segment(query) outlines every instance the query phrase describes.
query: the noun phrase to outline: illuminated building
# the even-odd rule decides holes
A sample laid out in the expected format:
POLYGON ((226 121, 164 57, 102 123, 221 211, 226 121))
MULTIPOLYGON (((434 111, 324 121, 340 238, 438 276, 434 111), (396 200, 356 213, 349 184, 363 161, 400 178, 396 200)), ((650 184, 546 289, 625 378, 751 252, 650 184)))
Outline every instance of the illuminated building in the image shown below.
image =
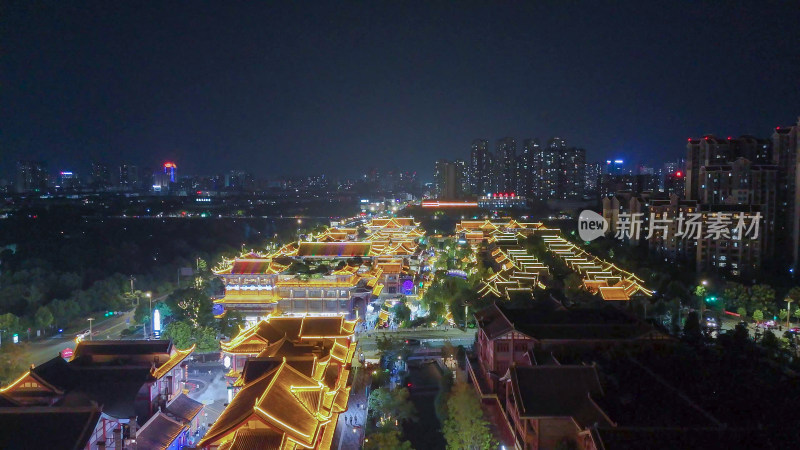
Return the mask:
POLYGON ((559 163, 558 194, 560 199, 570 200, 571 199, 583 199, 585 188, 585 167, 586 163, 585 150, 581 148, 570 147, 561 152, 559 163))
POLYGON ((48 177, 47 172, 47 163, 40 161, 19 160, 16 165, 16 192, 20 193, 37 192, 43 192, 47 190, 48 177))
POLYGON ((164 173, 166 174, 166 179, 171 183, 175 183, 177 180, 177 165, 171 162, 166 162, 163 166, 164 173))
POLYGON ((545 201, 549 199, 558 197, 558 186, 560 151, 562 150, 559 144, 563 141, 552 141, 543 147, 538 147, 537 151, 534 151, 532 156, 533 162, 533 173, 534 178, 532 188, 534 192, 534 198, 540 201, 545 201))
POLYGON ((145 442, 159 442, 180 447, 189 444, 189 433, 197 428, 197 419, 204 405, 186 397, 183 391, 187 373, 186 360, 194 349, 178 350, 169 341, 151 340, 113 341, 81 341, 76 347, 69 363, 59 356, 31 369, 11 384, 0 389, 0 428, 6 419, 16 414, 49 413, 79 413, 87 408, 99 408, 99 414, 94 423, 89 419, 86 442, 80 448, 132 448, 134 441, 145 442), (162 427, 165 418, 169 427, 162 427))
POLYGON ((525 208, 527 205, 527 199, 523 196, 519 196, 513 193, 490 193, 486 195, 478 198, 478 207, 482 208, 491 209, 520 208, 525 208))
POLYGON ((327 354, 336 343, 350 347, 355 330, 357 320, 346 320, 342 314, 338 316, 295 316, 269 317, 258 322, 241 331, 238 335, 228 341, 221 342, 222 354, 230 359, 230 371, 227 375, 234 381, 240 376, 246 361, 265 352, 269 355, 276 356, 276 350, 290 345, 294 351, 303 350, 304 354, 321 356, 323 352, 327 354))
POLYGON ((557 136, 548 141, 547 146, 540 146, 534 140, 525 151, 531 154, 525 158, 530 161, 531 181, 529 187, 532 197, 540 201, 582 199, 584 195, 586 179, 585 149, 568 147, 565 140, 557 136))
POLYGON ((627 174, 603 174, 600 178, 600 182, 599 189, 601 197, 613 195, 623 192, 638 194, 645 192, 657 192, 659 187, 659 180, 657 176, 652 174, 641 174, 637 175, 627 174))
POLYGON ((664 178, 664 193, 671 195, 675 195, 681 198, 685 198, 685 173, 681 170, 676 170, 667 172, 664 178))
POLYGON ((161 170, 153 174, 153 182, 152 189, 156 192, 164 192, 169 191, 171 185, 177 182, 177 167, 175 163, 169 162, 165 162, 161 170))
POLYGON ((470 190, 473 195, 481 195, 493 191, 492 186, 492 176, 493 158, 489 148, 489 141, 481 139, 475 139, 471 145, 471 154, 469 172, 469 176, 470 190))
POLYGON ((119 186, 121 190, 125 191, 138 190, 140 185, 139 175, 137 166, 126 163, 124 163, 119 166, 119 186))
POLYGON ((514 192, 516 188, 516 140, 510 136, 497 141, 494 161, 493 192, 514 192))
POLYGON ((599 196, 599 189, 601 174, 602 176, 603 167, 602 163, 587 163, 585 167, 585 196, 591 196, 595 197, 599 196))
MULTIPOLYGON (((319 275, 314 277, 285 273, 289 266, 276 262, 272 258, 249 254, 225 263, 223 267, 216 269, 214 273, 220 277, 225 285, 225 297, 214 301, 223 309, 218 314, 228 310, 233 310, 245 314, 247 320, 252 322, 278 311, 291 314, 350 314, 356 309, 364 307, 368 301, 371 291, 363 287, 359 289, 360 278, 356 273, 346 270, 338 270, 326 275, 319 275)), ((333 254, 322 254, 322 250, 331 248, 332 243, 324 243, 326 247, 313 249, 306 245, 315 243, 301 243, 304 253, 308 257, 340 257, 340 252, 333 254)), ((366 246, 366 253, 359 253, 367 257, 369 246, 366 246)))
POLYGON ((319 234, 309 236, 310 241, 292 242, 269 254, 247 253, 230 260, 224 260, 213 272, 222 279, 225 289, 225 297, 215 300, 215 314, 220 315, 229 309, 244 313, 250 323, 277 312, 283 314, 334 315, 344 314, 363 315, 367 304, 373 297, 398 293, 403 282, 414 276, 410 269, 411 261, 419 252, 417 240, 425 233, 412 218, 375 218, 365 225, 366 233, 362 241, 356 241, 359 230, 351 228, 329 228, 319 234), (290 272, 294 262, 315 265, 314 269, 326 266, 321 272, 308 274, 290 272))
POLYGON ((55 188, 64 191, 74 191, 80 189, 80 178, 74 172, 70 171, 60 171, 55 188))
POLYGON ((703 180, 698 191, 698 201, 703 207, 729 209, 729 205, 747 206, 747 210, 759 211, 763 218, 760 234, 761 249, 763 258, 771 258, 773 254, 773 245, 775 234, 775 220, 777 204, 779 177, 779 171, 778 166, 772 165, 754 164, 750 160, 740 157, 733 161, 723 164, 711 164, 700 167, 700 179, 703 180))
POLYGON ((776 221, 776 228, 778 232, 776 248, 791 248, 790 261, 792 268, 796 274, 800 263, 800 184, 797 179, 800 174, 800 117, 796 125, 787 127, 777 127, 772 136, 772 152, 773 161, 780 169, 778 190, 779 194, 779 206, 776 221))
POLYGON ((91 164, 90 179, 90 187, 95 190, 100 191, 108 190, 111 186, 111 177, 109 169, 106 164, 98 162, 94 162, 91 164))
MULTIPOLYGON (((677 220, 670 220, 665 234, 662 229, 654 230, 653 235, 648 241, 649 248, 652 252, 664 256, 670 260, 675 261, 689 262, 693 261, 696 253, 697 241, 690 239, 682 239, 676 236, 678 232, 678 224, 677 220)), ((649 210, 657 220, 676 218, 681 214, 685 217, 698 211, 697 202, 692 200, 684 200, 676 194, 672 194, 669 199, 656 199, 652 201, 649 210)))
POLYGON ((356 347, 353 337, 356 321, 345 321, 343 316, 335 317, 273 317, 244 330, 230 341, 221 343, 225 358, 231 358, 231 370, 228 375, 237 391, 230 403, 197 446, 204 449, 261 448, 289 449, 306 448, 328 450, 331 446, 339 415, 346 410, 350 393, 348 379, 356 347))
POLYGON ((526 139, 523 143, 523 147, 522 154, 517 157, 517 162, 516 187, 515 191, 517 195, 529 198, 534 198, 536 189, 534 188, 537 181, 534 171, 535 163, 535 156, 539 153, 541 148, 538 139, 526 139))
POLYGON ((454 161, 438 160, 436 163, 434 172, 435 188, 437 197, 441 199, 447 199, 451 200, 460 198, 464 195, 465 175, 466 168, 463 161, 458 160, 454 161))

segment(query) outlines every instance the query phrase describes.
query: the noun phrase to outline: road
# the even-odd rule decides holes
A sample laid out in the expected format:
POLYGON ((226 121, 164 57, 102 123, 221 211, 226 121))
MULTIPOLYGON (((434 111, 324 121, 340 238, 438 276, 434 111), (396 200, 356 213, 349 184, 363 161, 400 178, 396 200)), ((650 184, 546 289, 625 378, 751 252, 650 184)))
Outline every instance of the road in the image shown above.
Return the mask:
MULTIPOLYGON (((28 364, 39 365, 59 355, 61 351, 68 347, 74 349, 76 344, 75 339, 77 332, 88 329, 89 325, 87 320, 86 327, 78 330, 71 329, 66 331, 61 335, 58 335, 38 341, 30 342, 28 364)), ((100 318, 95 320, 92 327, 93 336, 91 340, 98 340, 121 339, 120 332, 124 329, 130 326, 133 321, 134 309, 109 318, 100 318)), ((142 331, 129 336, 123 339, 143 339, 142 331)), ((166 294, 153 300, 154 304, 166 298, 166 294)))
POLYGON ((358 338, 359 352, 363 353, 366 358, 379 358, 376 341, 376 338, 385 336, 403 340, 408 339, 417 339, 421 341, 422 346, 429 347, 439 347, 443 346, 445 342, 450 341, 453 346, 463 345, 466 347, 471 346, 474 342, 476 330, 472 329, 462 330, 450 328, 445 330, 425 328, 423 329, 401 329, 390 331, 380 331, 374 330, 359 334, 358 338))
MULTIPOLYGON (((65 332, 61 335, 56 336, 31 343, 29 349, 30 358, 28 363, 38 365, 59 355, 62 350, 68 347, 74 349, 76 333, 65 332)), ((128 327, 126 320, 133 321, 133 310, 123 314, 100 320, 96 320, 92 327, 94 335, 93 340, 119 339, 119 334, 123 329, 128 327)), ((88 330, 88 321, 86 328, 88 330)))

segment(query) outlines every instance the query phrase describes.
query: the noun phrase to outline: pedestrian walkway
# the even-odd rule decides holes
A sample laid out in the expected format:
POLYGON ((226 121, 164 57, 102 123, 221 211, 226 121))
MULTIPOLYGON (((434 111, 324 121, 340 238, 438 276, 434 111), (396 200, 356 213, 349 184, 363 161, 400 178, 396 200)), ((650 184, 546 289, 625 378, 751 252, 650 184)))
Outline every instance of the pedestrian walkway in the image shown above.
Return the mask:
POLYGON ((338 420, 336 432, 334 436, 334 448, 341 450, 359 449, 362 445, 366 428, 367 410, 367 398, 363 389, 359 389, 358 392, 351 392, 348 406, 348 410, 340 415, 338 420))

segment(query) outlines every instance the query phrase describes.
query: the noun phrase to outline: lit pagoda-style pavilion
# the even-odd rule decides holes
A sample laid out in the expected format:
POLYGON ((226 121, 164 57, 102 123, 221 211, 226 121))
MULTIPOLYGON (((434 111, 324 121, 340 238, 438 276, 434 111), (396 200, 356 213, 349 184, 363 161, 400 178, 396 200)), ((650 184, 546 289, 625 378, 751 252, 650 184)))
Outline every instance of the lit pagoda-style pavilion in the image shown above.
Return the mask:
POLYGON ((242 331, 234 338, 221 344, 226 360, 232 363, 228 378, 236 393, 233 399, 199 444, 198 448, 211 449, 266 448, 273 449, 330 448, 339 414, 346 411, 350 390, 348 383, 351 362, 356 352, 356 343, 353 339, 356 322, 340 317, 305 316, 301 317, 272 317, 242 331))
POLYGON ((342 316, 278 316, 265 319, 255 325, 242 330, 238 335, 228 341, 224 341, 220 343, 223 354, 226 358, 230 358, 231 371, 227 375, 233 379, 237 378, 247 359, 255 357, 272 348, 270 356, 278 354, 275 349, 290 344, 295 347, 302 347, 310 354, 315 353, 319 355, 327 353, 336 345, 343 345, 349 348, 354 342, 353 338, 357 320, 347 320, 342 316))

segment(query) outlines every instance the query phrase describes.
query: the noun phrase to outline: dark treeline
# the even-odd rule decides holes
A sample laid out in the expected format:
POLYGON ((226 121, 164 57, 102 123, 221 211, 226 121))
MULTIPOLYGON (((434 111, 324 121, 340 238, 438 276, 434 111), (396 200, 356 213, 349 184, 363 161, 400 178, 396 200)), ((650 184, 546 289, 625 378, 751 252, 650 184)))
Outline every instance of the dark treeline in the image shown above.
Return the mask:
MULTIPOLYGON (((195 268, 199 258, 212 267, 222 255, 233 255, 244 249, 258 249, 271 240, 284 242, 296 237, 298 226, 296 219, 246 219, 110 218, 84 217, 74 207, 19 211, 0 223, 0 328, 9 333, 21 333, 29 328, 49 332, 99 311, 120 311, 130 309, 135 299, 130 294, 132 276, 135 291, 151 291, 156 295, 171 291, 177 282, 179 269, 183 267, 195 268)), ((317 225, 304 219, 303 227, 317 225)))

